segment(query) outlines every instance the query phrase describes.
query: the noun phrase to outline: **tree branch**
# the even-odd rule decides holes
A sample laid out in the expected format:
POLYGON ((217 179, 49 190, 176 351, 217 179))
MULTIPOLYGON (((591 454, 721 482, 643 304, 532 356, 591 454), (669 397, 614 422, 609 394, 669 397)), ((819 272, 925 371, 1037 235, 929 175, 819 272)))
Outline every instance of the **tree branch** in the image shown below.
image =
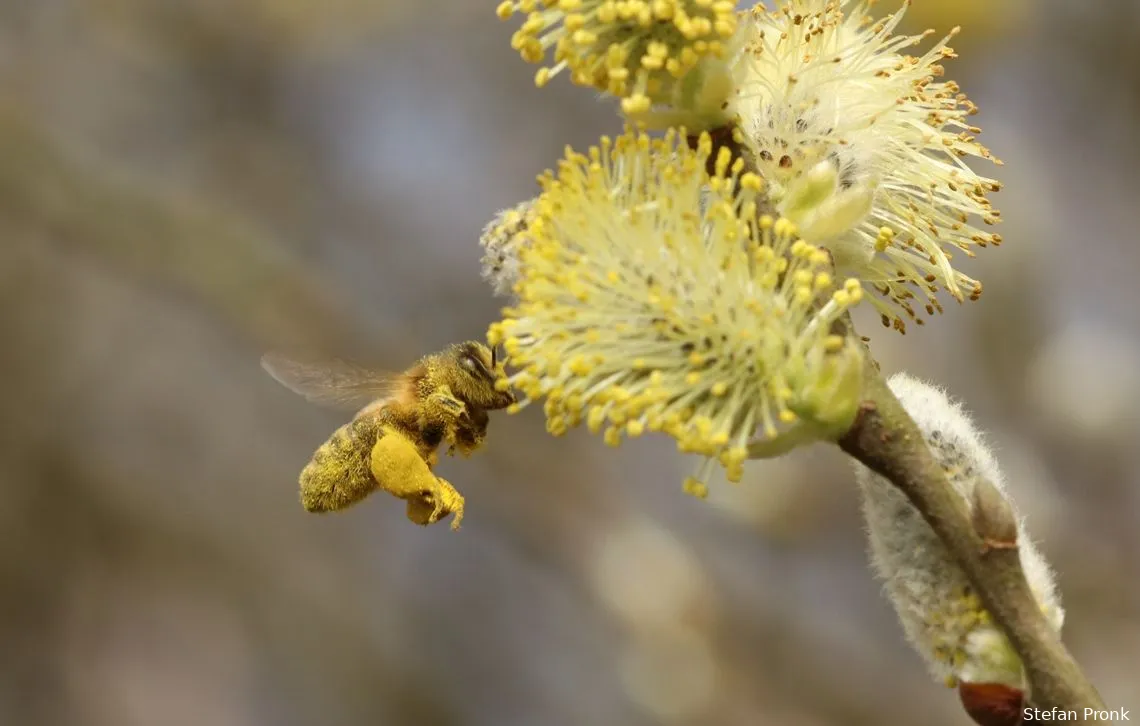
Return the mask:
POLYGON ((1023 573, 1018 548, 994 543, 989 532, 979 532, 964 501, 957 495, 927 447, 920 430, 892 392, 874 365, 865 366, 864 401, 853 426, 838 442, 841 449, 893 483, 913 503, 967 575, 994 621, 1003 631, 1022 660, 1030 684, 1032 705, 1045 709, 1055 707, 1082 713, 1084 708, 1105 709, 1100 696, 1077 665, 1041 611, 1023 573))
MULTIPOLYGON (((1074 710, 1082 717, 1084 708, 1104 710, 1104 703, 1042 614, 1023 572, 1011 510, 1003 517, 984 502, 975 502, 975 509, 993 517, 972 518, 965 502, 958 496, 928 448, 920 430, 891 391, 865 348, 868 359, 864 369, 864 401, 851 429, 836 442, 842 450, 888 480, 909 498, 967 575, 986 608, 1022 660, 1030 685, 1029 699, 1036 708, 1074 710)), ((709 131, 713 144, 710 162, 726 147, 734 159, 743 158, 746 170, 755 171, 755 165, 731 125, 709 131)), ((837 321, 837 333, 857 335, 849 314, 837 321)), ((695 148, 700 135, 689 134, 686 141, 695 148)), ((992 499, 993 491, 982 492, 992 499)), ((751 445, 762 448, 763 441, 751 445)))

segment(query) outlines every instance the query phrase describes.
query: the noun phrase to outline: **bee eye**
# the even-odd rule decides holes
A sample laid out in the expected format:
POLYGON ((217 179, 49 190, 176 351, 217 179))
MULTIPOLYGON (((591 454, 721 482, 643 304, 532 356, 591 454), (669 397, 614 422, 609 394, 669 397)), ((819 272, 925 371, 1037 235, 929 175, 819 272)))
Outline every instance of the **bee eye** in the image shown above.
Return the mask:
POLYGON ((463 356, 461 360, 461 365, 468 370, 473 372, 477 371, 479 367, 476 361, 470 356, 463 356))

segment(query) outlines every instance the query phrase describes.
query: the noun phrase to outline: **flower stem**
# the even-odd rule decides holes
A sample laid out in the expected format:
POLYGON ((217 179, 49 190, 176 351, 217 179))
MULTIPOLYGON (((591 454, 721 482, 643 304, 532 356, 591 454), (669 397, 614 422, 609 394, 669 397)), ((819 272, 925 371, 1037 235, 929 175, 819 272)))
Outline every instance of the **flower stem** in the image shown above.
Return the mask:
POLYGON ((798 426, 790 429, 773 439, 756 438, 749 442, 747 449, 749 459, 760 459, 775 458, 786 454, 797 448, 826 438, 827 430, 821 427, 802 423, 798 426))
POLYGON ((965 501, 957 496, 928 448, 922 434, 874 366, 865 366, 864 400, 852 428, 837 441, 842 450, 888 480, 908 497, 954 557, 978 592, 982 602, 1020 656, 1030 684, 1029 699, 1036 708, 1059 708, 1084 713, 1084 708, 1103 709, 1105 704, 1046 620, 1027 582, 1016 545, 995 547, 973 523, 965 501))

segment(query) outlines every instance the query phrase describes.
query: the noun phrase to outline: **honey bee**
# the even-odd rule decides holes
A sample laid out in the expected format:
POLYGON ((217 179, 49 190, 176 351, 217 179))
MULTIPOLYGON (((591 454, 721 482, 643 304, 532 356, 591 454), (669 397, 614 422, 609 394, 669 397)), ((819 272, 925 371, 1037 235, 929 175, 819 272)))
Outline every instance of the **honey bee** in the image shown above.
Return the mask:
POLYGON ((271 352, 262 358, 263 368, 280 383, 314 403, 340 407, 364 405, 350 422, 340 427, 314 454, 299 476, 301 503, 307 511, 320 513, 346 509, 379 488, 407 501, 407 517, 418 524, 428 525, 454 513, 452 529, 458 529, 463 515, 464 498, 445 480, 432 474, 442 442, 448 442, 448 454, 469 455, 484 443, 489 421, 488 411, 505 408, 516 401, 496 351, 477 341, 466 341, 425 356, 401 374, 378 371, 340 360, 305 361, 271 352))

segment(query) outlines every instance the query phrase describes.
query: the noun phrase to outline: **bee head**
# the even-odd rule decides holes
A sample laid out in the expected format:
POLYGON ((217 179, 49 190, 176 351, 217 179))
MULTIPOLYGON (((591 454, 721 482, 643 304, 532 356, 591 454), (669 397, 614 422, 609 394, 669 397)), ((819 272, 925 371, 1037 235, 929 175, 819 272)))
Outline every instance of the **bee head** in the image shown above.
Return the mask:
POLYGON ((496 351, 477 341, 468 341, 454 346, 448 351, 450 374, 447 381, 455 395, 468 404, 490 410, 505 408, 515 402, 516 398, 507 383, 506 371, 501 360, 496 351))

